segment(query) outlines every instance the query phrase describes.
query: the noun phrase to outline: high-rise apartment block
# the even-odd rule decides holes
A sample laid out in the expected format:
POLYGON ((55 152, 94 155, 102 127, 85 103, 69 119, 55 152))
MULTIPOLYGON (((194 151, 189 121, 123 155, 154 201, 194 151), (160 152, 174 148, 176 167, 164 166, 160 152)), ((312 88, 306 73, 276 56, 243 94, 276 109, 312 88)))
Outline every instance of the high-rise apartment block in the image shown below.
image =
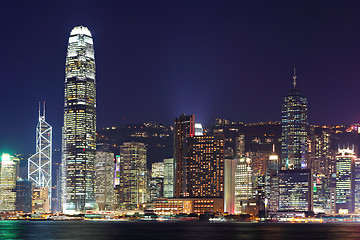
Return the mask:
POLYGON ((73 214, 97 208, 95 203, 94 176, 94 163, 96 148, 95 138, 96 130, 96 93, 95 70, 95 61, 92 35, 87 27, 79 26, 72 29, 68 43, 65 68, 65 91, 64 114, 62 163, 63 169, 63 212, 73 214))

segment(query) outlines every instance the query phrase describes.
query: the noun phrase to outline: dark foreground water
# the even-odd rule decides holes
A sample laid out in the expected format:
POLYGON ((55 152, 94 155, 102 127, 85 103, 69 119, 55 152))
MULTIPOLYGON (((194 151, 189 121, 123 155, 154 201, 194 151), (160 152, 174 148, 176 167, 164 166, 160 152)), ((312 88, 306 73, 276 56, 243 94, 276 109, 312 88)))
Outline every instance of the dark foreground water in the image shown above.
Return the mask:
POLYGON ((360 239, 360 224, 298 224, 242 223, 214 223, 192 222, 113 222, 91 221, 0 221, 0 239, 73 239, 77 240, 100 239, 138 240, 158 239, 162 240, 175 239, 190 240, 194 239, 199 240, 205 240, 222 239, 226 240, 237 239, 245 240, 254 239, 268 240, 317 239, 339 239, 343 240, 352 239, 360 239))

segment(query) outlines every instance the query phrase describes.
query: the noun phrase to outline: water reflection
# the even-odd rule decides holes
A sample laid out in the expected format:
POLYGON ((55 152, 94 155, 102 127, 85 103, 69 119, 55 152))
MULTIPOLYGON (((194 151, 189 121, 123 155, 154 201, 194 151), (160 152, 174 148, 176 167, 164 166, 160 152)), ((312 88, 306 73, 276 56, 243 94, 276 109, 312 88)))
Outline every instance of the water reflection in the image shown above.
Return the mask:
POLYGON ((22 229, 23 225, 18 221, 3 220, 5 221, 0 221, 0 239, 22 239, 22 236, 21 236, 23 228, 22 229))
POLYGON ((75 239, 73 240, 107 239, 135 240, 139 239, 144 240, 148 239, 169 240, 173 239, 190 240, 194 239, 199 240, 205 239, 208 240, 223 239, 230 240, 234 239, 249 240, 275 240, 302 239, 309 240, 314 239, 318 240, 322 239, 331 240, 339 239, 343 240, 356 239, 360 239, 360 224, 302 224, 236 223, 215 223, 193 222, 114 222, 90 221, 0 221, 0 239, 75 239))

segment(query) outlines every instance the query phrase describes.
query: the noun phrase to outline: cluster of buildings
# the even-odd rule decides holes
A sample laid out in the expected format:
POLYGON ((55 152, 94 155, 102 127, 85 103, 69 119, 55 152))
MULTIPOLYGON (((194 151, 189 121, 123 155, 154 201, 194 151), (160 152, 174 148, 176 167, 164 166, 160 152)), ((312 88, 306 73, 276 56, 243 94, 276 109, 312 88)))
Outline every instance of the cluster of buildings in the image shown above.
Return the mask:
MULTIPOLYGON (((360 213, 360 159, 355 145, 333 146, 343 131, 360 133, 357 124, 346 130, 341 126, 313 126, 308 124, 307 100, 303 94, 296 86, 296 75, 294 71, 294 86, 284 98, 282 106, 282 122, 248 124, 236 123, 223 119, 217 119, 215 124, 206 128, 195 121, 195 115, 181 115, 175 119, 173 127, 169 128, 159 125, 144 124, 131 133, 132 137, 145 141, 110 142, 113 138, 96 132, 96 96, 95 61, 92 35, 86 27, 78 26, 71 31, 69 39, 66 59, 65 74, 64 124, 62 130, 62 152, 60 169, 56 177, 58 183, 55 189, 52 183, 52 128, 45 120, 45 105, 43 114, 39 114, 39 122, 36 129, 36 153, 27 159, 27 178, 19 178, 19 158, 6 154, 2 155, 0 173, 0 212, 16 211, 44 213, 54 211, 52 204, 53 195, 56 190, 60 211, 66 214, 76 214, 99 210, 110 211, 130 211, 151 210, 160 215, 217 213, 240 214, 249 214, 262 216, 291 215, 299 213, 310 215, 315 213, 332 214, 345 214, 360 213), (149 143, 144 143, 149 137, 149 133, 144 131, 142 127, 162 130, 150 134, 160 140, 151 148, 169 155, 160 161, 155 161, 149 166, 149 143), (168 138, 173 136, 170 154, 165 150, 168 138)), ((117 130, 114 126, 111 130, 117 130)))

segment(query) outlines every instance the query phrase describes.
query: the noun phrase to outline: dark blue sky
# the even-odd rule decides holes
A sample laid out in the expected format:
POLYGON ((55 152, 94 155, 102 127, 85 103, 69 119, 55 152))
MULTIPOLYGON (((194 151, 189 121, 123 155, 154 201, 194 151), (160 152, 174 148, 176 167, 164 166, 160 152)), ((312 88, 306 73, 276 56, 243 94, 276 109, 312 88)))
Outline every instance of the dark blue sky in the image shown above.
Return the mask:
POLYGON ((78 25, 87 26, 93 34, 97 69, 98 128, 125 123, 151 121, 171 124, 174 118, 183 112, 196 114, 197 121, 206 124, 213 122, 215 117, 221 117, 236 121, 251 122, 280 120, 282 98, 292 86, 292 72, 295 65, 298 71, 298 86, 309 100, 309 123, 352 123, 360 121, 359 101, 360 75, 360 3, 356 1, 238 1, 208 1, 20 1, 3 3, 0 16, 1 28, 1 48, 0 68, 2 85, 0 99, 2 114, 0 129, 0 150, 31 153, 35 151, 35 131, 38 101, 46 100, 47 104, 47 120, 54 128, 54 147, 59 148, 61 144, 61 129, 63 117, 64 66, 68 36, 72 28, 78 25))

